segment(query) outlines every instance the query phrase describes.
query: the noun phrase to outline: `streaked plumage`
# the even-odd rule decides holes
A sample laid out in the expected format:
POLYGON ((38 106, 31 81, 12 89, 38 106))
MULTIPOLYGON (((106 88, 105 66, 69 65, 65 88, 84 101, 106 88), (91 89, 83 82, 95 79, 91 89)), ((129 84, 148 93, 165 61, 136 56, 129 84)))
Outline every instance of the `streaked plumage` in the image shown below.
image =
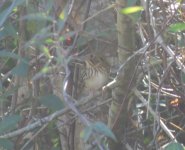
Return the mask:
POLYGON ((85 65, 83 69, 79 72, 81 72, 81 81, 84 82, 83 91, 87 92, 90 91, 94 91, 99 89, 103 86, 104 86, 108 79, 108 66, 101 58, 94 56, 92 57, 91 57, 85 61, 85 65))

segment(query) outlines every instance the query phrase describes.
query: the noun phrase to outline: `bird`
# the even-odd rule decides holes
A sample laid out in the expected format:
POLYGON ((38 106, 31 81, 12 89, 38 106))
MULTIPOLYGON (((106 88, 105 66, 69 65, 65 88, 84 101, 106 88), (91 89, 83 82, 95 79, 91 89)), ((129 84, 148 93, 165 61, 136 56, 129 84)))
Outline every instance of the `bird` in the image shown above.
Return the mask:
POLYGON ((80 70, 80 84, 82 84, 82 91, 86 93, 89 92, 95 92, 95 91, 100 89, 105 85, 109 78, 109 65, 105 62, 103 58, 98 56, 93 55, 89 55, 91 56, 89 57, 84 61, 84 65, 83 66, 80 70))

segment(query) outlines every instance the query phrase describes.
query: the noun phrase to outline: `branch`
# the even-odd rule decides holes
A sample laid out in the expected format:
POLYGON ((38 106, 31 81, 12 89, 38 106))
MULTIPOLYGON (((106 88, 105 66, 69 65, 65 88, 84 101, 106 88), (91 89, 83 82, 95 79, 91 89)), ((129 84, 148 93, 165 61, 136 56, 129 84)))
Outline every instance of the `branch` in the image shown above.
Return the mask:
POLYGON ((143 106, 144 104, 146 108, 147 106, 148 111, 152 114, 155 120, 158 121, 161 127, 164 131, 170 138, 170 139, 175 141, 176 143, 176 138, 175 137, 164 123, 158 114, 155 113, 155 112, 150 105, 149 106, 147 100, 143 97, 137 89, 133 89, 134 93, 137 97, 138 99, 139 97, 139 99, 143 104, 143 106))
MULTIPOLYGON (((68 107, 66 107, 61 110, 57 111, 50 115, 40 119, 37 121, 27 126, 22 128, 6 134, 0 135, 0 139, 11 138, 22 134, 22 133, 30 131, 38 127, 40 127, 45 124, 47 124, 47 123, 52 121, 54 119, 62 115, 63 115, 68 112, 72 110, 68 107)), ((96 93, 96 95, 92 96, 85 97, 85 98, 78 101, 73 105, 76 107, 78 107, 85 104, 89 101, 95 96, 101 95, 99 94, 101 93, 96 93)))

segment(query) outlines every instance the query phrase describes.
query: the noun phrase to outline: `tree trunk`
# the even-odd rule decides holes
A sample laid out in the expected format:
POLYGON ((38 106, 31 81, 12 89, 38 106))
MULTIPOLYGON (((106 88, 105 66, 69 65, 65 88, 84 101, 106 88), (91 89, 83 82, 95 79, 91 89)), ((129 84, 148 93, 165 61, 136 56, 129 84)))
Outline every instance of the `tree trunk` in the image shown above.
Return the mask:
MULTIPOLYGON (((109 144, 110 150, 115 150, 113 149, 119 150, 123 149, 124 145, 120 142, 123 140, 124 132, 127 127, 128 121, 128 116, 127 112, 128 108, 128 104, 130 97, 130 92, 132 87, 131 83, 133 80, 134 70, 135 72, 136 61, 132 59, 132 60, 127 62, 124 66, 119 72, 116 79, 117 79, 117 87, 113 89, 112 95, 113 99, 111 106, 109 110, 109 127, 112 128, 112 129, 114 133, 117 138, 118 142, 114 142, 110 140, 109 144)), ((134 25, 132 21, 129 17, 124 15, 120 13, 121 8, 125 7, 126 5, 126 1, 124 0, 116 0, 117 4, 119 4, 117 14, 117 21, 118 43, 118 50, 117 48, 119 62, 120 66, 126 62, 129 56, 131 56, 135 50, 135 40, 134 25)))

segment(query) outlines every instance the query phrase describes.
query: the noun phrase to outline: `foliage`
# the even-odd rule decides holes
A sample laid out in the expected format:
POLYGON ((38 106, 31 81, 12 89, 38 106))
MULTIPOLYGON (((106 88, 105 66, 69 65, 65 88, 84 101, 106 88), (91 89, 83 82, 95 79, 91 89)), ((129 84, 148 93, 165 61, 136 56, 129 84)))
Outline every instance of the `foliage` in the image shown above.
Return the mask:
POLYGON ((115 136, 112 132, 106 125, 101 122, 97 122, 95 123, 94 123, 84 129, 84 130, 81 134, 81 136, 84 140, 86 142, 88 141, 93 132, 98 133, 100 133, 106 136, 107 137, 108 137, 114 140, 115 141, 116 141, 116 137, 115 136))
MULTIPOLYGON (((75 146, 73 140, 83 139, 85 143, 96 144, 97 148, 108 149, 109 140, 116 143, 121 141, 122 147, 144 149, 157 149, 164 148, 165 150, 180 149, 184 149, 184 130, 185 96, 184 92, 185 72, 184 64, 185 60, 185 46, 184 42, 185 36, 184 32, 185 28, 185 17, 183 1, 179 0, 175 1, 144 1, 141 3, 137 0, 124 0, 126 6, 123 8, 116 0, 115 4, 109 4, 103 0, 97 1, 93 1, 89 6, 82 0, 78 0, 74 3, 64 0, 60 1, 40 0, 1 0, 0 5, 0 113, 1 118, 0 125, 0 149, 15 150, 31 147, 36 147, 39 149, 50 149, 57 150, 75 146), (101 56, 111 65, 108 91, 104 90, 106 96, 93 96, 92 100, 87 100, 84 95, 80 95, 81 90, 78 86, 78 71, 84 64, 86 57, 86 52, 101 56), (122 65, 118 60, 117 53, 118 44, 117 34, 119 34, 118 26, 115 25, 119 18, 115 13, 119 13, 124 16, 129 16, 132 20, 133 26, 125 27, 121 26, 124 31, 133 27, 135 44, 137 48, 130 53, 126 46, 120 48, 129 55, 122 65), (112 116, 109 110, 110 99, 115 97, 114 93, 109 91, 118 88, 121 84, 118 77, 127 64, 133 61, 137 61, 135 73, 130 75, 137 80, 128 81, 127 94, 122 97, 123 89, 116 93, 122 100, 124 104, 116 104, 121 107, 120 110, 115 110, 117 114, 113 126, 109 126, 107 119, 112 116), (119 116, 126 114, 123 123, 127 125, 119 137, 114 133, 112 129, 116 128, 116 119, 120 122, 119 116), (82 134, 72 135, 72 128, 74 121, 84 125, 83 129, 76 129, 82 134), (124 102, 129 98, 129 104, 124 102), (65 139, 72 140, 65 143, 65 139), (114 12, 119 9, 120 11, 114 12)), ((100 88, 98 91, 102 92, 100 88)))
POLYGON ((64 105, 60 99, 60 98, 55 95, 47 95, 40 97, 40 102, 47 107, 53 111, 56 111, 61 109, 64 108, 64 105))
POLYGON ((175 142, 168 144, 165 148, 165 150, 184 150, 184 148, 180 143, 176 143, 175 142))
POLYGON ((1 139, 0 141, 0 145, 1 149, 12 150, 14 146, 14 143, 9 140, 5 139, 1 139))
POLYGON ((176 24, 171 24, 168 30, 170 32, 181 32, 185 30, 185 23, 174 23, 176 24))
POLYGON ((122 13, 126 15, 138 12, 144 10, 143 7, 138 6, 135 6, 131 7, 127 7, 121 10, 121 14, 122 13))
POLYGON ((2 133, 6 132, 10 129, 11 129, 15 128, 16 124, 20 121, 20 116, 16 115, 10 115, 12 116, 8 116, 3 119, 0 123, 0 133, 2 133))

